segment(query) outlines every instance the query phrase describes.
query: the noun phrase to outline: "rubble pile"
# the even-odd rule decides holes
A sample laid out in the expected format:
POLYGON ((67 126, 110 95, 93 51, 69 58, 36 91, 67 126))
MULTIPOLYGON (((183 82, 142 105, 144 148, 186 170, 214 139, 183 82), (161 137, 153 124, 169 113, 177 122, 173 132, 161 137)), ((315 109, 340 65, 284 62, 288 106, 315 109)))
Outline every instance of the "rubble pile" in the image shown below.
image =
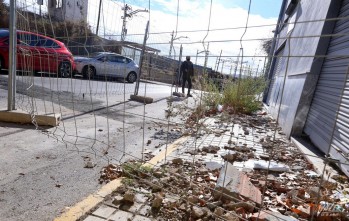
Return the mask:
POLYGON ((103 170, 101 179, 106 180, 121 176, 126 177, 123 181, 124 185, 115 192, 109 204, 119 209, 137 213, 158 220, 249 220, 260 221, 283 220, 291 221, 298 220, 330 221, 341 220, 349 220, 348 212, 349 208, 349 182, 347 176, 324 173, 323 177, 315 171, 313 166, 303 155, 294 144, 290 143, 285 137, 274 121, 263 113, 249 116, 229 116, 222 114, 212 117, 213 113, 208 113, 204 116, 209 116, 211 124, 206 124, 202 118, 200 124, 194 124, 194 115, 188 121, 186 127, 195 127, 190 130, 192 136, 200 142, 209 136, 227 141, 218 145, 212 144, 184 148, 177 153, 177 157, 166 163, 159 165, 155 168, 146 168, 137 162, 129 162, 125 165, 115 166, 103 170), (213 162, 221 162, 220 166, 213 169, 207 165, 213 162), (140 202, 144 206, 139 210, 135 209, 140 202))
MULTIPOLYGON (((260 190, 262 198, 261 208, 263 212, 268 211, 279 215, 283 215, 301 220, 348 220, 347 214, 349 207, 348 177, 342 175, 338 176, 329 174, 324 174, 324 180, 322 180, 321 174, 316 173, 312 164, 305 159, 303 155, 294 144, 289 142, 273 120, 264 114, 260 114, 248 116, 239 116, 229 117, 222 115, 214 117, 214 125, 205 125, 204 133, 215 133, 219 129, 221 136, 227 135, 227 129, 232 128, 236 128, 230 130, 231 137, 225 145, 211 154, 206 147, 199 149, 194 152, 190 149, 185 152, 194 155, 197 159, 201 159, 210 154, 211 158, 217 158, 217 152, 224 161, 230 163, 239 170, 244 172, 252 184, 260 190)), ((232 190, 222 189, 229 193, 235 192, 232 190)), ((248 218, 252 219, 253 215, 248 218)))
POLYGON ((103 167, 100 173, 101 173, 99 180, 100 183, 107 183, 118 178, 122 176, 122 168, 121 170, 120 166, 114 164, 110 164, 104 167, 103 167))

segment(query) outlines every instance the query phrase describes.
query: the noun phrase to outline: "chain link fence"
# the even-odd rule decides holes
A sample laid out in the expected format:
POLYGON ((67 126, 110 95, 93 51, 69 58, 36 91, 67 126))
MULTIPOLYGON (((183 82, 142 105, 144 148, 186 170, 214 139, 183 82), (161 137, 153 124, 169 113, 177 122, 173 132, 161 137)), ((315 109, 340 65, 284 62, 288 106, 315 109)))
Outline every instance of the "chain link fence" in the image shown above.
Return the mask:
POLYGON ((347 199, 348 179, 336 168, 328 172, 332 161, 327 155, 318 155, 301 151, 297 142, 291 142, 279 126, 282 111, 290 60, 309 56, 293 54, 292 32, 284 39, 269 36, 275 26, 296 25, 301 21, 277 21, 273 19, 262 19, 250 13, 251 1, 248 9, 241 14, 243 21, 232 27, 227 23, 218 26, 219 11, 210 0, 204 3, 205 21, 194 17, 193 21, 199 24, 197 30, 178 20, 188 9, 188 2, 173 1, 168 15, 153 7, 152 2, 132 1, 128 3, 110 0, 100 1, 26 1, 11 1, 11 6, 0 1, 1 18, 0 41, 6 52, 0 54, 1 67, 0 85, 2 106, 26 113, 37 131, 56 141, 59 146, 82 157, 85 168, 99 168, 101 172, 94 177, 96 184, 104 184, 122 177, 122 185, 101 205, 113 210, 108 216, 100 215, 97 208, 79 219, 87 220, 93 217, 103 220, 116 220, 122 210, 124 218, 136 219, 136 216, 156 220, 348 220, 348 208, 347 199), (274 60, 282 58, 285 72, 281 81, 278 97, 268 104, 275 112, 275 120, 268 115, 262 103, 263 92, 267 95, 276 77, 267 77, 274 60), (181 95, 181 63, 185 56, 190 56, 194 66, 193 85, 193 98, 181 95), (51 127, 43 126, 41 116, 59 116, 60 123, 51 127), (282 56, 274 55, 273 46, 287 40, 282 56), (319 172, 309 158, 323 160, 323 170, 319 172), (11 57, 17 61, 17 66, 11 66, 13 60, 7 60, 11 57), (130 99, 137 94, 138 100, 130 99))

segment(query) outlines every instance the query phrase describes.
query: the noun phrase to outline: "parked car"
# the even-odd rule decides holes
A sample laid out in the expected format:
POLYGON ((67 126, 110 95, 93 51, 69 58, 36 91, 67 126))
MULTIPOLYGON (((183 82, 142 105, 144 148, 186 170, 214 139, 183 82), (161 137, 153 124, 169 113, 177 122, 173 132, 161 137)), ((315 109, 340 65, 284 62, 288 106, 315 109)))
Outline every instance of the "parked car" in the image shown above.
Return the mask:
MULTIPOLYGON (((66 46, 61 42, 52 38, 31 32, 21 31, 17 30, 17 70, 52 73, 57 73, 61 77, 70 77, 73 69, 74 70, 75 66, 72 54, 66 46)), ((0 71, 8 69, 9 65, 9 29, 0 29, 0 71)))
POLYGON ((73 57, 76 65, 76 72, 82 74, 85 78, 90 79, 99 76, 117 77, 121 78, 125 78, 128 82, 133 83, 137 80, 139 73, 139 68, 137 64, 130 58, 121 55, 116 53, 104 52, 96 52, 98 53, 93 53, 88 57, 73 57))

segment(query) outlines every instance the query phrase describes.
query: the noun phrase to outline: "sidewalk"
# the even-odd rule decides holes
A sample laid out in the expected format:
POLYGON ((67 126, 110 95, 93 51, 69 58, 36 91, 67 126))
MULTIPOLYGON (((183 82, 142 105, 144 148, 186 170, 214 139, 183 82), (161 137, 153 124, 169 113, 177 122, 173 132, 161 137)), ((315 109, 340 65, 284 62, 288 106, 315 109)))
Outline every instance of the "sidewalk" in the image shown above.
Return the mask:
MULTIPOLYGON (((279 220, 306 220, 312 217, 314 209, 311 205, 321 204, 321 217, 333 220, 338 219, 347 211, 347 204, 349 196, 343 190, 349 188, 348 182, 341 183, 321 182, 320 176, 295 145, 286 139, 276 126, 274 121, 262 112, 261 115, 238 117, 220 115, 206 118, 202 121, 203 125, 201 130, 191 136, 183 137, 173 145, 159 151, 157 157, 147 164, 154 167, 150 174, 137 173, 125 179, 123 183, 91 210, 81 215, 79 220, 87 221, 118 220, 234 220, 244 219, 255 220, 271 220, 275 217, 279 220)), ((337 173, 325 175, 337 179, 337 173)))

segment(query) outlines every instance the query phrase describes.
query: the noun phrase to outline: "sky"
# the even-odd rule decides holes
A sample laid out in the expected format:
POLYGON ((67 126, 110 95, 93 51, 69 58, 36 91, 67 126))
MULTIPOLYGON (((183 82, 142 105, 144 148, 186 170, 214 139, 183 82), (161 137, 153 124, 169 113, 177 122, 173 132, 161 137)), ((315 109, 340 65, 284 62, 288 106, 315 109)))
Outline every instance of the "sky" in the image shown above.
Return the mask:
MULTIPOLYGON (((246 24, 249 4, 250 0, 212 0, 212 8, 210 0, 151 0, 149 5, 149 1, 138 0, 124 1, 133 8, 131 10, 142 9, 148 9, 150 13, 139 12, 132 19, 127 22, 128 32, 126 40, 142 43, 147 20, 150 20, 150 35, 147 41, 147 45, 161 50, 161 55, 168 55, 169 51, 169 42, 171 39, 171 32, 177 30, 177 35, 175 32, 175 38, 180 38, 174 41, 174 50, 171 57, 178 56, 180 44, 183 44, 183 56, 190 55, 195 64, 197 52, 202 52, 207 50, 207 42, 210 42, 209 49, 209 66, 214 67, 219 55, 236 61, 240 52, 240 48, 243 48, 243 53, 246 57, 245 59, 251 65, 255 67, 262 62, 260 58, 251 60, 254 55, 262 55, 260 39, 271 38, 273 34, 281 6, 282 0, 251 0, 251 4, 247 32, 244 28, 246 24), (239 41, 243 35, 242 46, 239 41), (209 19, 210 10, 211 8, 211 19, 209 19), (205 41, 205 47, 201 42, 205 41), (209 26, 210 31, 206 32, 209 26), (159 32, 163 34, 154 34, 159 32)), ((123 1, 109 0, 104 0, 103 7, 103 16, 106 21, 115 21, 112 25, 105 22, 105 33, 110 33, 119 34, 122 26, 121 20, 123 1)), ((93 25, 98 12, 96 3, 90 0, 89 17, 93 19, 89 22, 93 25)), ((204 60, 204 53, 199 53, 197 63, 203 66, 204 60)), ((227 61, 223 72, 228 72, 232 64, 227 61)))
MULTIPOLYGON (((209 41, 209 53, 208 66, 212 67, 216 66, 217 57, 221 54, 224 59, 231 58, 231 61, 236 61, 238 56, 243 53, 245 61, 255 68, 259 63, 263 63, 263 59, 252 57, 258 55, 263 55, 261 48, 261 39, 272 38, 279 13, 282 0, 251 0, 251 4, 248 24, 248 28, 245 30, 250 0, 150 0, 146 1, 142 0, 103 0, 99 33, 102 37, 120 40, 120 34, 122 26, 123 5, 127 4, 132 7, 132 11, 145 9, 149 12, 140 12, 135 14, 132 18, 127 20, 127 33, 126 40, 142 43, 144 36, 147 21, 150 21, 149 37, 146 45, 161 50, 160 54, 164 56, 169 56, 169 51, 172 31, 174 31, 174 48, 171 55, 172 58, 178 59, 179 49, 180 45, 183 44, 183 56, 190 55, 195 64, 197 56, 197 64, 203 65, 204 61, 204 53, 196 53, 207 51, 207 46, 209 41)), ((96 29, 98 13, 99 0, 86 0, 88 3, 88 22, 93 30, 96 29)), ((37 10, 36 4, 36 0, 18 0, 32 6, 27 8, 30 10, 37 10)), ((223 68, 223 72, 228 72, 233 64, 227 60, 223 68)), ((47 0, 43 1, 47 5, 47 0)))

